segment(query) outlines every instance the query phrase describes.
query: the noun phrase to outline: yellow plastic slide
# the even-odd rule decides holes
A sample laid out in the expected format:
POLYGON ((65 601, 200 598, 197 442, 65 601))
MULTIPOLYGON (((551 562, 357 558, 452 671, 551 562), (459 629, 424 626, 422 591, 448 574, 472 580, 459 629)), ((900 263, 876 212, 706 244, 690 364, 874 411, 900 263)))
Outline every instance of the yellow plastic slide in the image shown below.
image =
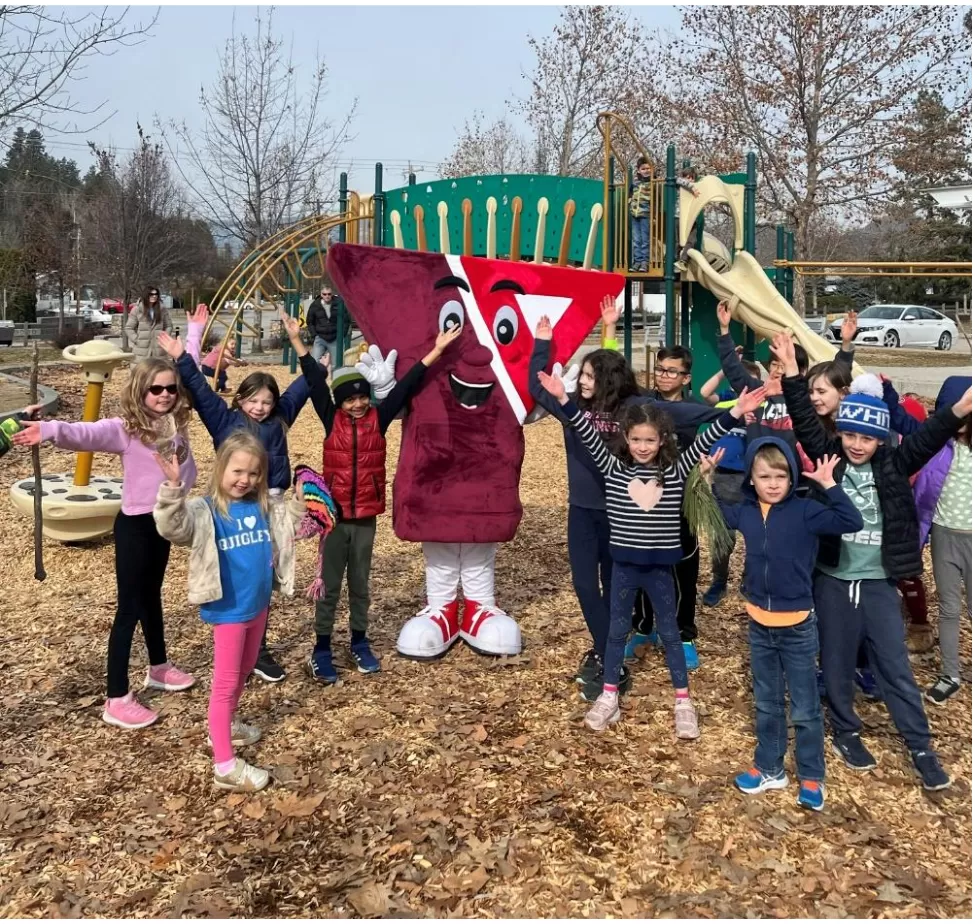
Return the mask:
MULTIPOLYGON (((688 271, 694 280, 707 288, 720 299, 729 301, 734 319, 749 327, 758 336, 770 341, 779 331, 789 331, 795 341, 804 347, 809 357, 810 366, 833 359, 838 351, 836 347, 809 329, 793 308, 780 294, 759 263, 751 254, 741 251, 736 253, 731 267, 727 272, 719 273, 710 265, 707 256, 692 248, 688 253, 688 271)), ((854 363, 853 376, 861 374, 864 370, 854 363)))

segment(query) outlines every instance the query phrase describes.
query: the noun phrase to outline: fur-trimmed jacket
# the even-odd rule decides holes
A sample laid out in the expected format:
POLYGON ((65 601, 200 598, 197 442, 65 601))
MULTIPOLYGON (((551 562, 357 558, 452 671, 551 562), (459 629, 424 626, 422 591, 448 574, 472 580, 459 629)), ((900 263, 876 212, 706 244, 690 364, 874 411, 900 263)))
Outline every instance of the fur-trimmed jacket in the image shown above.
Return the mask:
MULTIPOLYGON (((186 498, 183 485, 174 488, 165 482, 160 486, 153 515, 160 536, 175 544, 190 547, 188 574, 188 596, 191 603, 198 605, 215 602, 223 598, 218 551, 214 523, 214 511, 207 499, 202 497, 186 498)), ((271 498, 267 517, 272 541, 274 569, 274 587, 287 596, 293 595, 295 582, 295 547, 296 529, 305 512, 305 505, 299 498, 293 497, 284 500, 271 498)))

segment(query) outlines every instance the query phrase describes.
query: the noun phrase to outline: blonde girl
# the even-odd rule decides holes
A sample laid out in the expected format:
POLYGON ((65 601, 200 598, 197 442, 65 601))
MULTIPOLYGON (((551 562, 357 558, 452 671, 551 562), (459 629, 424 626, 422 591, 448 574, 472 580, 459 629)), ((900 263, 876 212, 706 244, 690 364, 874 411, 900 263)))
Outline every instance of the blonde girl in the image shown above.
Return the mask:
POLYGON ((178 545, 190 546, 188 577, 190 603, 199 604, 201 618, 214 628, 214 669, 208 713, 209 736, 214 758, 214 783, 218 789, 251 793, 266 787, 269 773, 236 757, 234 749, 256 743, 261 735, 259 728, 234 719, 243 687, 257 660, 262 641, 272 589, 276 582, 287 596, 293 594, 295 574, 295 529, 305 510, 299 497, 286 503, 269 503, 267 452, 256 436, 243 429, 230 434, 218 449, 207 497, 187 499, 177 460, 160 453, 155 458, 166 480, 159 488, 154 514, 159 533, 178 545))
POLYGON ((102 717, 106 723, 125 729, 142 729, 158 720, 158 714, 141 703, 129 689, 129 662, 135 627, 141 625, 148 653, 149 665, 144 686, 165 691, 181 691, 192 687, 196 679, 169 663, 165 644, 161 591, 171 544, 158 533, 151 513, 163 479, 153 455, 160 451, 175 459, 182 482, 191 487, 198 476, 186 431, 191 410, 188 396, 171 359, 151 358, 134 365, 121 395, 122 416, 89 423, 72 423, 57 421, 24 421, 24 429, 13 437, 15 444, 31 446, 47 440, 64 449, 119 454, 123 471, 121 510, 114 523, 117 596, 117 611, 109 639, 107 662, 107 697, 102 717))

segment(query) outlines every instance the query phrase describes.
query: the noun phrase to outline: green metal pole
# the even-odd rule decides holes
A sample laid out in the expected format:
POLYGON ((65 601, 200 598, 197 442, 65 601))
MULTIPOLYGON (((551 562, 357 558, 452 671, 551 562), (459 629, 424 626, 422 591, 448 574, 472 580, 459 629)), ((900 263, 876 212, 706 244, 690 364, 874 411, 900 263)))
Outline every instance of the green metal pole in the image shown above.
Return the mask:
MULTIPOLYGON (((784 226, 780 224, 776 226, 776 260, 786 260, 786 231, 784 226)), ((776 287, 784 299, 786 295, 786 282, 785 284, 786 268, 779 266, 775 268, 775 277, 776 287)))
MULTIPOLYGON (((338 202, 340 214, 345 215, 348 209, 348 173, 342 172, 339 179, 339 198, 338 202)), ((346 242, 347 236, 347 229, 344 223, 339 226, 339 238, 340 242, 346 242)))
POLYGON ((610 193, 608 203, 608 213, 605 217, 608 229, 606 253, 604 257, 606 269, 611 272, 615 269, 616 221, 616 201, 615 176, 615 158, 610 155, 608 165, 610 193))
POLYGON ((676 150, 674 144, 667 147, 664 201, 665 240, 665 343, 669 348, 675 344, 676 299, 675 283, 676 215, 677 188, 676 179, 676 150))
MULTIPOLYGON (((792 305, 794 301, 794 280, 795 274, 793 269, 790 266, 786 271, 786 299, 792 305)), ((786 233, 786 258, 789 262, 794 260, 794 232, 790 231, 786 233)))
POLYGON ((408 175, 408 185, 412 186, 416 184, 416 174, 411 171, 408 175))
POLYGON ((633 317, 632 290, 632 284, 630 279, 627 279, 624 291, 624 356, 627 364, 632 364, 632 339, 633 317))
POLYGON ((374 218, 373 223, 373 245, 380 246, 384 245, 385 231, 385 211, 384 207, 385 201, 383 190, 383 169, 382 164, 377 162, 375 166, 374 218))

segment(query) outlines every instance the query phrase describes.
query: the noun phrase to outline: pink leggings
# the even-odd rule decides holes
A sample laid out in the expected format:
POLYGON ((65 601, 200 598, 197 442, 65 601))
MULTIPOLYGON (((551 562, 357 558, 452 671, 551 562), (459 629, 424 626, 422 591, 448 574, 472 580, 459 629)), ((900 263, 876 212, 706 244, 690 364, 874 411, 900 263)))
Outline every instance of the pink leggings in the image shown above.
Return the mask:
POLYGON ((268 615, 266 609, 248 622, 214 625, 214 663, 212 684, 208 712, 209 732, 213 748, 214 763, 222 763, 233 759, 235 755, 231 741, 231 723, 247 678, 256 664, 268 615))

